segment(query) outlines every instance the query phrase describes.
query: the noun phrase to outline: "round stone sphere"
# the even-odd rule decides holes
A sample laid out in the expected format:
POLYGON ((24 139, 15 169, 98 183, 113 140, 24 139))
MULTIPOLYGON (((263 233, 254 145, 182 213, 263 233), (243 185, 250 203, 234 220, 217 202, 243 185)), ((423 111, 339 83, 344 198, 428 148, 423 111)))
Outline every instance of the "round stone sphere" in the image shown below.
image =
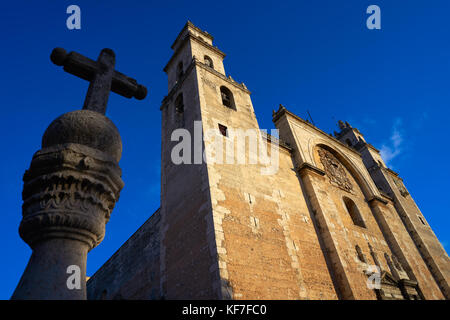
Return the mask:
POLYGON ((76 110, 62 115, 53 121, 46 130, 42 139, 42 148, 45 148, 61 144, 71 143, 83 145, 102 151, 114 158, 118 163, 120 159, 122 151, 122 143, 118 130, 111 120, 105 116, 97 112, 88 110, 76 110))

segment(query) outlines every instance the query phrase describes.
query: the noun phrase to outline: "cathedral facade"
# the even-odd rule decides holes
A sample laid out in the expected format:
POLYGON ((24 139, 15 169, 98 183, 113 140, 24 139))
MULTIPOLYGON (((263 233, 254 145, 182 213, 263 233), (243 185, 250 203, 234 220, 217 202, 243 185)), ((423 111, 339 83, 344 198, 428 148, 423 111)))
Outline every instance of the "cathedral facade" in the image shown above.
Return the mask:
MULTIPOLYGON (((182 128, 193 135, 192 145, 195 150, 195 137, 212 129, 219 131, 225 141, 233 138, 228 134, 235 128, 260 131, 247 87, 226 75, 223 62, 225 54, 213 45, 213 36, 187 22, 172 46, 174 53, 164 69, 168 76, 168 95, 162 100, 161 193, 161 206, 87 282, 88 299, 450 299, 450 259, 406 188, 401 177, 386 166, 377 149, 365 140, 361 132, 346 122, 339 122, 340 131, 331 136, 281 106, 273 114, 273 121, 279 132, 279 139, 263 134, 265 148, 272 156, 276 154, 277 170, 272 174, 262 174, 263 163, 221 163, 200 160, 187 163, 173 163, 173 151, 179 142, 173 141, 173 131, 182 128)), ((204 138, 200 143, 206 149, 212 142, 204 138)), ((244 159, 249 159, 251 151, 246 150, 244 159)))

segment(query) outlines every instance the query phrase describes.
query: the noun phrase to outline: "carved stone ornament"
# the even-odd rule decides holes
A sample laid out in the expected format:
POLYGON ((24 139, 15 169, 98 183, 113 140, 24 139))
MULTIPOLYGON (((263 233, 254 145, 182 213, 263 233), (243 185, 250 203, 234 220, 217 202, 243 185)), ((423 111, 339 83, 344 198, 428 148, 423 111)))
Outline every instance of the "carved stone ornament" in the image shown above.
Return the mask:
POLYGON ((409 193, 406 189, 403 183, 400 178, 393 177, 393 180, 400 193, 403 197, 405 197, 410 194, 409 193))
POLYGON ((103 240, 105 233, 105 226, 108 221, 124 185, 118 163, 121 156, 122 145, 119 133, 113 123, 106 117, 100 113, 88 110, 79 110, 64 114, 53 122, 45 132, 42 142, 42 149, 34 154, 30 167, 24 174, 22 218, 19 228, 20 237, 32 248, 33 252, 26 269, 11 299, 86 299, 86 284, 82 280, 80 290, 72 290, 67 286, 68 268, 78 268, 80 278, 85 280, 87 253, 103 240))
POLYGON ((334 155, 330 152, 321 148, 317 150, 320 157, 321 164, 322 162, 326 174, 329 178, 330 182, 338 186, 348 192, 350 192, 353 190, 353 186, 348 177, 346 171, 344 167, 334 155))
POLYGON ((128 98, 144 99, 147 94, 147 89, 135 80, 115 70, 115 55, 112 49, 103 49, 96 62, 75 52, 67 53, 63 48, 55 48, 50 56, 51 62, 63 67, 65 71, 90 82, 83 109, 66 113, 54 120, 44 133, 42 140, 42 148, 34 154, 30 167, 24 174, 22 218, 19 228, 20 237, 32 248, 32 255, 11 299, 30 300, 59 299, 86 300, 86 268, 87 254, 103 240, 107 223, 124 184, 121 178, 121 170, 119 166, 122 150, 122 144, 119 132, 113 122, 105 116, 110 90, 128 98))

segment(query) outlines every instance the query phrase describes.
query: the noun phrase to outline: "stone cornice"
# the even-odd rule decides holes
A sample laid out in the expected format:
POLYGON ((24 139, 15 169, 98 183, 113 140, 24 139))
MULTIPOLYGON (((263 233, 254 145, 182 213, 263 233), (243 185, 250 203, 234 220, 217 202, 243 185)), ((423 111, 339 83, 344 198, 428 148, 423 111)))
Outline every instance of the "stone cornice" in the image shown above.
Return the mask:
POLYGON ((364 148, 365 147, 369 148, 373 150, 378 153, 380 153, 381 152, 372 145, 366 142, 358 142, 358 143, 354 145, 355 149, 360 150, 364 148))
POLYGON ((166 106, 167 102, 171 99, 175 92, 179 90, 182 84, 192 70, 194 66, 198 66, 211 73, 217 76, 231 85, 247 93, 247 94, 251 94, 244 84, 240 84, 229 78, 203 63, 198 60, 199 59, 194 58, 188 67, 186 71, 182 77, 176 85, 172 87, 168 94, 162 101, 160 109, 161 110, 166 106))
POLYGON ((393 202, 395 200, 387 194, 380 190, 380 192, 381 196, 393 202))
POLYGON ((188 34, 181 40, 180 44, 164 68, 163 71, 167 73, 167 70, 169 66, 175 59, 178 54, 179 51, 185 46, 188 41, 189 40, 193 40, 207 48, 213 51, 222 57, 222 60, 227 55, 216 47, 211 45, 204 41, 203 41, 194 35, 190 34, 188 34))
POLYGON ((286 150, 290 153, 294 150, 293 149, 283 141, 263 131, 260 131, 262 136, 269 142, 272 143, 272 141, 276 141, 276 144, 280 147, 284 148, 286 150))
POLYGON ((370 204, 377 202, 380 202, 385 205, 388 204, 388 201, 376 195, 374 196, 370 199, 368 201, 369 205, 370 204))
POLYGON ((367 146, 372 149, 378 153, 380 153, 380 151, 371 144, 367 143, 366 144, 367 146))
POLYGON ((414 280, 408 279, 400 279, 399 282, 401 285, 406 286, 413 287, 415 288, 417 286, 418 282, 414 280))
POLYGON ((389 172, 387 173, 391 173, 390 174, 395 176, 401 179, 402 178, 398 177, 399 175, 398 173, 393 170, 389 168, 383 168, 387 171, 389 172))
POLYGON ((161 105, 160 110, 161 110, 166 106, 168 102, 172 97, 180 88, 182 84, 188 76, 192 70, 195 65, 194 60, 192 60, 192 61, 187 68, 183 75, 179 80, 170 90, 167 96, 164 97, 161 103, 161 105))
POLYGON ((187 22, 180 32, 179 33, 179 34, 171 46, 172 49, 174 49, 175 45, 180 38, 184 31, 188 29, 188 27, 190 27, 194 29, 198 32, 202 34, 204 36, 211 39, 212 42, 214 40, 213 36, 197 27, 189 21, 187 21, 187 22))
POLYGON ((350 151, 356 154, 361 157, 361 153, 354 149, 348 146, 344 143, 329 134, 326 133, 309 122, 304 120, 298 116, 289 111, 284 107, 280 107, 278 111, 273 114, 273 120, 272 120, 275 124, 284 114, 288 115, 311 128, 321 134, 332 140, 332 141, 337 143, 341 146, 350 151))
POLYGON ((196 59, 195 58, 195 63, 207 71, 219 77, 223 80, 234 86, 239 89, 247 93, 247 94, 251 94, 251 93, 248 89, 243 83, 239 83, 233 80, 229 77, 227 77, 223 74, 210 67, 196 59))
POLYGON ((309 163, 305 162, 300 165, 300 166, 295 168, 295 171, 299 173, 299 174, 303 174, 306 171, 310 171, 321 176, 323 176, 326 174, 325 171, 309 163))

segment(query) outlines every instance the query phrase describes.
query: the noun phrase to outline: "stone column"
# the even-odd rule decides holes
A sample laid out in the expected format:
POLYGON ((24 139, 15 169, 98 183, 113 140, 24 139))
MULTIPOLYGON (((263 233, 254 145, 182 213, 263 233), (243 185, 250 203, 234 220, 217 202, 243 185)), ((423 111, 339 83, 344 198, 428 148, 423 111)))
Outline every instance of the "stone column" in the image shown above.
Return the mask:
POLYGON ((86 265, 87 253, 103 240, 105 233, 105 225, 108 221, 123 186, 120 169, 118 165, 121 156, 122 146, 118 130, 110 120, 100 113, 88 110, 80 110, 64 114, 51 123, 42 138, 42 149, 35 153, 29 169, 24 174, 23 202, 22 211, 23 217, 19 229, 20 237, 32 248, 32 255, 16 289, 10 299, 86 299, 86 265), (79 269, 80 287, 77 288, 75 279, 79 269))

